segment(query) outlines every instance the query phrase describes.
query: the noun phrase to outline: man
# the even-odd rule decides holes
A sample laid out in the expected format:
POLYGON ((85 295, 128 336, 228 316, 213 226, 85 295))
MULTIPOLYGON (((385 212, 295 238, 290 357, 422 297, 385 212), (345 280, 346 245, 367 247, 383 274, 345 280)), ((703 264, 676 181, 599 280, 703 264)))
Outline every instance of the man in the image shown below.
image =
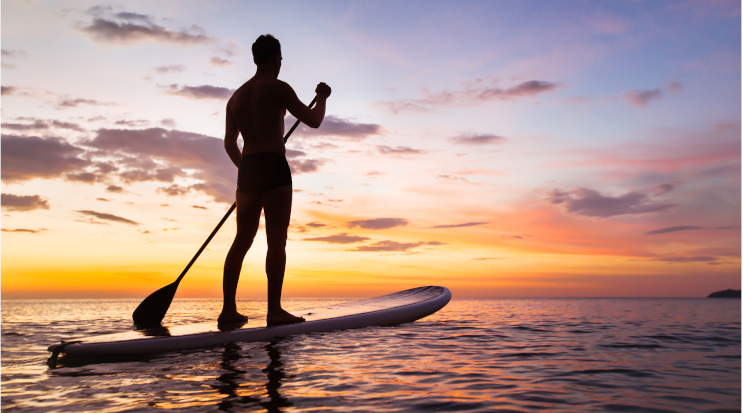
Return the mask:
POLYGON ((218 319, 219 323, 246 322, 247 318, 236 311, 235 295, 243 260, 252 243, 258 229, 261 210, 264 210, 268 248, 266 260, 266 270, 268 281, 268 304, 267 325, 303 322, 303 318, 292 315, 281 307, 281 296, 286 260, 285 248, 291 213, 292 193, 291 173, 285 155, 284 136, 284 119, 287 110, 300 121, 313 128, 319 128, 324 118, 326 101, 332 90, 323 82, 316 87, 317 105, 311 110, 298 99, 293 89, 286 83, 277 79, 280 71, 282 58, 279 41, 270 35, 261 35, 251 47, 257 68, 255 75, 237 90, 227 104, 225 148, 232 161, 238 168, 236 199, 237 207, 237 234, 225 260, 223 284, 224 303, 222 312, 218 319), (242 134, 244 146, 241 154, 237 144, 238 133, 242 134))

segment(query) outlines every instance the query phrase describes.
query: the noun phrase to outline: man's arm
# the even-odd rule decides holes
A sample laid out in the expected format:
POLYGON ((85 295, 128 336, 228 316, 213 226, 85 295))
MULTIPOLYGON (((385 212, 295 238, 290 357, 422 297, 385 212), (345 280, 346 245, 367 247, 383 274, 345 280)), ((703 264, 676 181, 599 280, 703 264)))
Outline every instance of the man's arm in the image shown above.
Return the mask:
POLYGON ((321 124, 324 118, 327 98, 330 94, 330 88, 322 82, 316 90, 317 94, 317 99, 316 106, 311 109, 299 100, 294 91, 287 83, 279 81, 279 97, 281 102, 292 115, 311 128, 318 128, 321 124))
POLYGON ((237 140, 239 132, 237 125, 231 113, 229 104, 228 102, 226 110, 226 120, 224 145, 227 153, 235 165, 239 167, 242 155, 240 150, 237 144, 237 140))

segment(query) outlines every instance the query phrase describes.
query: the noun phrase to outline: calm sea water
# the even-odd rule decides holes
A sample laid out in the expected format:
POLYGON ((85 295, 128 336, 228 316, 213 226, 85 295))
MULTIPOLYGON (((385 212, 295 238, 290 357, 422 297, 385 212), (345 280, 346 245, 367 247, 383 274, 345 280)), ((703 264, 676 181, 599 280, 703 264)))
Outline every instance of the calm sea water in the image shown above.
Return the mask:
MULTIPOLYGON (((7 411, 109 412, 178 409, 185 411, 507 411, 722 412, 741 411, 741 301, 705 299, 514 299, 454 300, 440 312, 423 320, 395 327, 372 328, 297 336, 269 343, 242 343, 191 351, 168 353, 141 359, 84 361, 61 358, 57 370, 46 367, 47 346, 63 338, 120 332, 131 329, 130 315, 140 300, 2 301, 2 410, 7 411)), ((164 324, 171 325, 215 320, 221 306, 218 300, 176 299, 164 324)), ((343 300, 285 300, 285 307, 295 310, 338 303, 343 300)), ((238 303, 240 310, 252 317, 265 315, 265 302, 245 301, 238 303)))

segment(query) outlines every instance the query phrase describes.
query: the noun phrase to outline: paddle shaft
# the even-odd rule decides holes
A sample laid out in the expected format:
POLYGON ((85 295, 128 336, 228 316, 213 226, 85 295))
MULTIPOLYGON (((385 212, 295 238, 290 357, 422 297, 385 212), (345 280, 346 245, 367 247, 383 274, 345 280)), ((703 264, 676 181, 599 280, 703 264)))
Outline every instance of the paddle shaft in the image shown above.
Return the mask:
MULTIPOLYGON (((230 215, 236 207, 236 202, 232 204, 232 205, 225 215, 203 244, 201 247, 183 271, 175 282, 175 284, 179 284, 179 283, 197 259, 230 215)), ((298 119, 292 127, 288 132, 284 138, 284 143, 287 142, 289 137, 299 125, 300 121, 298 119)), ((316 102, 318 96, 315 96, 311 102, 308 107, 311 109, 316 102)))

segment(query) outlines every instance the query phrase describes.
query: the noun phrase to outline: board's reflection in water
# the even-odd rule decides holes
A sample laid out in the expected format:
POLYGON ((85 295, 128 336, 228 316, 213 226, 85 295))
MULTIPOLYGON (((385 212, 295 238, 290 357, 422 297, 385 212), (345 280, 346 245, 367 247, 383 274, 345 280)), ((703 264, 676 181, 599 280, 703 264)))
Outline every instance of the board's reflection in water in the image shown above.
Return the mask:
POLYGON ((264 346, 269 358, 269 362, 266 368, 261 370, 267 377, 265 387, 268 400, 253 396, 242 396, 238 394, 240 378, 247 373, 236 367, 237 362, 243 358, 240 353, 241 348, 233 343, 226 345, 224 350, 220 367, 225 372, 216 379, 223 384, 215 386, 221 394, 228 396, 217 404, 220 411, 231 412, 244 407, 260 405, 269 412, 279 412, 283 408, 292 406, 291 402, 280 394, 279 389, 282 385, 282 381, 286 376, 283 370, 283 364, 281 360, 281 353, 277 345, 278 341, 274 341, 264 346))

